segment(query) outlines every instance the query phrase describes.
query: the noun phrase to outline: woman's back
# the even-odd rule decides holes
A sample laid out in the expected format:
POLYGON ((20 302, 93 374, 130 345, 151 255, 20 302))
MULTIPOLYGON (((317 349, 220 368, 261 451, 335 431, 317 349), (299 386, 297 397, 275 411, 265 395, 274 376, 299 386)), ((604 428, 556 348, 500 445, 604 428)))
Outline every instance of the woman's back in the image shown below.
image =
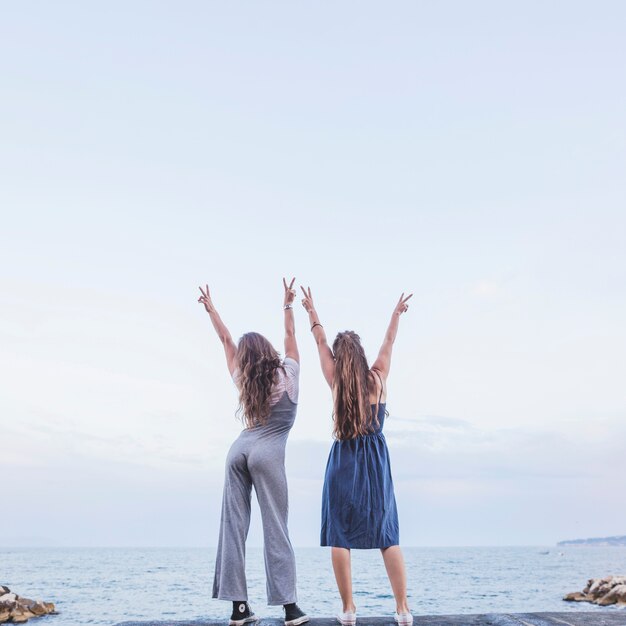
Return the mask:
MULTIPOLYGON (((247 438, 264 437, 281 434, 286 436, 295 422, 299 392, 299 377, 300 367, 298 362, 286 356, 281 367, 277 368, 275 380, 271 388, 269 403, 269 415, 260 423, 248 426, 242 433, 247 438)), ((233 380, 239 388, 241 382, 241 374, 237 369, 233 375, 233 380)))

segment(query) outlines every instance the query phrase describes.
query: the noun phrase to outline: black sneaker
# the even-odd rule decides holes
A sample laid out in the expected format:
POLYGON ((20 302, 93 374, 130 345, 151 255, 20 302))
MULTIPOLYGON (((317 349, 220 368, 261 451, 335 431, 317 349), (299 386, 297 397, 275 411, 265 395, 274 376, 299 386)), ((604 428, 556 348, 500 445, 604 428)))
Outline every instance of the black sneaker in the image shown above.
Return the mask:
POLYGON ((255 615, 247 602, 242 602, 238 603, 233 603, 233 611, 229 622, 229 626, 242 626, 247 623, 252 622, 256 622, 259 618, 255 615))
POLYGON ((285 615, 285 626, 299 626, 299 625, 309 621, 309 617, 300 609, 296 603, 292 603, 294 604, 284 605, 285 615))

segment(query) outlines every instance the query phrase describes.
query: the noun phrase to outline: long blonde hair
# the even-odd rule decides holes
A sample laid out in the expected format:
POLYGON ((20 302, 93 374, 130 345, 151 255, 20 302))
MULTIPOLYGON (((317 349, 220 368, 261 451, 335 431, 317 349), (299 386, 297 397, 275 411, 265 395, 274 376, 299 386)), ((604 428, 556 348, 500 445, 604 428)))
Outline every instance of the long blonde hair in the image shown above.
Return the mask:
POLYGON ((334 427, 333 434, 336 439, 344 440, 371 433, 373 429, 378 423, 377 415, 373 415, 369 399, 371 386, 370 380, 371 372, 359 337, 353 330, 338 333, 333 344, 332 349, 335 360, 335 364, 333 384, 334 408, 334 427))
POLYGON ((239 341, 236 354, 236 360, 239 372, 239 406, 237 412, 241 416, 247 428, 251 428, 265 424, 271 410, 270 403, 272 387, 276 381, 278 370, 283 367, 279 354, 265 337, 255 332, 250 332, 243 335, 239 341))

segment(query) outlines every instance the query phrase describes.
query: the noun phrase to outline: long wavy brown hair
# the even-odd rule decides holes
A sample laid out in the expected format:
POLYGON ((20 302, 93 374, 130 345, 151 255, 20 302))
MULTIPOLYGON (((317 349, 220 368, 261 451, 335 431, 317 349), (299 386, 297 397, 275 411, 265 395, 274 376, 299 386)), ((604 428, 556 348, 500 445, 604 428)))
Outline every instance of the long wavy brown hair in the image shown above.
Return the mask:
POLYGON ((270 413, 270 402, 272 387, 276 381, 278 370, 283 367, 279 354, 265 337, 255 332, 250 332, 243 335, 239 341, 236 354, 236 360, 239 373, 238 383, 240 392, 238 412, 247 427, 251 428, 265 424, 270 413))
POLYGON ((334 408, 334 427, 333 434, 336 439, 344 440, 371 433, 378 424, 377 415, 373 415, 369 399, 373 375, 368 365, 364 350, 361 344, 359 335, 352 331, 339 332, 333 343, 332 350, 335 360, 335 364, 333 384, 334 408))

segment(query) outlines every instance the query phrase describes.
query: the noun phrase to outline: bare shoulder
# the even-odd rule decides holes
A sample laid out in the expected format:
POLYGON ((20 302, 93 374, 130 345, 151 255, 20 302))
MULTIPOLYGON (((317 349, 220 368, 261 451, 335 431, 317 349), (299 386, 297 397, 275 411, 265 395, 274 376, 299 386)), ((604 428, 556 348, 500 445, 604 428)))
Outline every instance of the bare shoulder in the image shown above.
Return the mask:
POLYGON ((385 402, 387 390, 385 377, 383 375, 377 368, 372 367, 370 370, 370 404, 376 404, 379 402, 385 402))

